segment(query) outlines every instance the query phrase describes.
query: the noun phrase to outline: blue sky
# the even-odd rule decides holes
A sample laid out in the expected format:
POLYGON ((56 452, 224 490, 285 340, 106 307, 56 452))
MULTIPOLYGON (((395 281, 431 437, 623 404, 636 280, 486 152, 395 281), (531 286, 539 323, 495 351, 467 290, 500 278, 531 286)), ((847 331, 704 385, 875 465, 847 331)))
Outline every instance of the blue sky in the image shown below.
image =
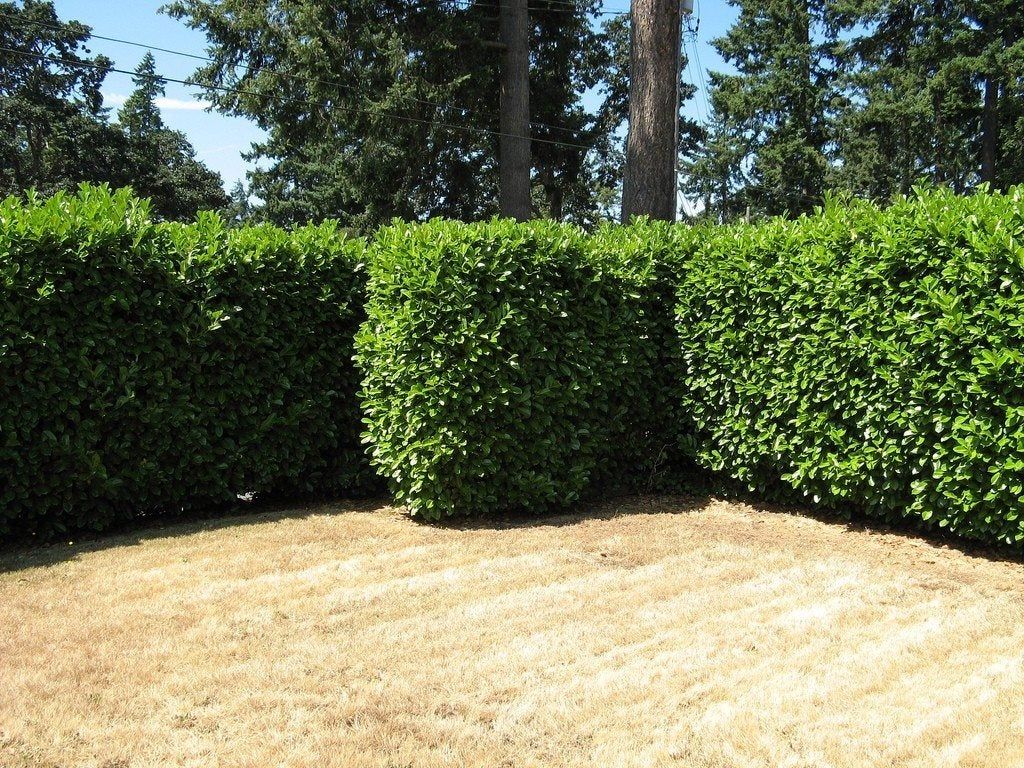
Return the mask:
MULTIPOLYGON (((228 189, 239 179, 243 179, 249 166, 241 155, 263 134, 251 121, 207 111, 197 90, 168 82, 166 100, 160 104, 165 123, 188 136, 202 161, 221 174, 228 189)), ((162 14, 158 10, 165 0, 54 0, 58 14, 63 20, 76 19, 90 26, 95 34, 201 55, 206 53, 206 40, 204 34, 189 29, 182 23, 162 14)), ((718 70, 725 68, 708 41, 724 33, 735 16, 735 10, 723 0, 697 0, 695 17, 701 18, 696 43, 686 42, 691 59, 699 58, 706 69, 701 79, 695 60, 690 62, 690 77, 701 88, 706 78, 706 70, 718 70)), ((145 53, 144 48, 92 39, 89 46, 93 52, 108 55, 119 69, 133 70, 145 53)), ((195 70, 197 62, 181 56, 154 51, 158 73, 172 78, 185 79, 195 70)), ((129 76, 111 72, 103 87, 106 105, 115 107, 134 89, 129 76)), ((704 119, 706 110, 699 94, 687 107, 692 117, 704 119)), ((627 0, 606 0, 605 9, 620 10, 627 7, 627 0)), ((597 98, 590 94, 587 101, 597 98)))

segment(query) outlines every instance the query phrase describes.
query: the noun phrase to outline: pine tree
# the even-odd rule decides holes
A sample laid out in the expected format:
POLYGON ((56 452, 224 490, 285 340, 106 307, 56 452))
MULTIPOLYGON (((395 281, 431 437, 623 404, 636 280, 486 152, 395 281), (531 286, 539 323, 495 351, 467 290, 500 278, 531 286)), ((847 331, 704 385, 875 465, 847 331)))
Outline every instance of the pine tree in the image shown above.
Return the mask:
POLYGON ((829 111, 835 88, 833 53, 835 36, 826 14, 825 0, 728 0, 739 9, 739 18, 725 36, 712 42, 723 58, 737 69, 736 74, 711 73, 711 99, 714 110, 710 136, 702 154, 688 168, 690 189, 698 191, 712 212, 723 215, 749 210, 756 214, 800 214, 822 201, 828 164, 826 154, 829 138, 829 111))
POLYGON ((61 22, 50 0, 27 0, 22 4, 0 2, 0 111, 0 194, 7 195, 33 188, 43 194, 75 188, 82 182, 105 183, 115 187, 133 185, 139 193, 153 197, 155 212, 167 218, 187 219, 203 208, 218 208, 226 202, 219 177, 195 159, 195 152, 183 135, 165 128, 155 100, 163 94, 163 83, 155 74, 155 61, 147 54, 135 74, 136 89, 119 111, 120 124, 110 124, 100 89, 112 62, 103 56, 85 57, 89 28, 77 21, 61 22))
POLYGON ((535 138, 531 151, 534 170, 534 207, 538 215, 558 220, 567 219, 582 224, 594 224, 598 218, 598 197, 606 169, 603 160, 611 150, 613 130, 601 120, 600 114, 589 112, 582 103, 582 95, 599 84, 609 73, 605 36, 592 24, 593 12, 600 7, 600 0, 578 0, 571 11, 558 0, 531 0, 530 12, 533 29, 531 43, 531 134, 535 138))
POLYGON ((250 195, 243 182, 239 180, 232 187, 228 197, 229 202, 221 211, 222 218, 231 226, 237 226, 247 223, 252 217, 252 205, 250 199, 250 195))
POLYGON ((968 5, 962 44, 970 70, 974 73, 981 96, 979 151, 980 182, 1003 188, 1024 181, 1024 59, 1024 6, 1017 0, 980 0, 968 5))
POLYGON ((921 180, 948 185, 962 193, 983 182, 1003 186, 1024 180, 1020 138, 1024 85, 1024 6, 1015 0, 868 0, 835 0, 836 22, 849 32, 850 40, 844 47, 842 84, 844 100, 836 118, 837 160, 831 179, 832 185, 880 200, 907 191, 921 180))
POLYGON ((943 67, 959 17, 951 0, 855 0, 838 0, 834 8, 838 25, 855 33, 841 48, 841 100, 835 121, 838 160, 829 179, 833 186, 882 201, 897 193, 907 193, 921 178, 950 183, 961 190, 966 183, 973 105, 969 79, 955 68, 943 67))
POLYGON ((155 60, 151 52, 147 52, 135 71, 133 79, 135 89, 118 112, 119 125, 127 137, 128 149, 127 161, 132 173, 130 183, 139 194, 152 200, 154 212, 164 218, 182 220, 192 219, 199 210, 218 210, 228 203, 220 176, 198 161, 193 147, 183 133, 169 129, 163 122, 157 100, 165 95, 165 81, 157 75, 155 60))
POLYGON ((77 21, 61 22, 49 0, 27 0, 23 3, 0 2, 0 188, 0 197, 33 188, 45 195, 61 189, 72 189, 83 181, 121 183, 122 135, 107 124, 102 106, 101 86, 112 62, 104 56, 89 57, 85 45, 90 29, 77 21))
POLYGON ((137 67, 133 79, 135 89, 122 106, 118 113, 118 121, 130 136, 134 137, 151 135, 165 128, 156 100, 166 95, 166 81, 157 76, 155 58, 148 50, 137 67))
MULTIPOLYGON (((500 74, 499 29, 496 3, 454 3, 449 0, 343 0, 331 3, 314 0, 172 0, 168 12, 207 34, 213 61, 194 75, 200 83, 245 90, 241 93, 211 89, 207 96, 221 112, 249 117, 267 131, 267 139, 253 147, 250 158, 263 161, 249 176, 252 193, 264 203, 257 214, 280 224, 330 217, 363 231, 395 217, 411 219, 439 216, 473 220, 497 214, 500 74)), ((600 0, 530 0, 532 214, 586 221, 593 217, 595 180, 601 168, 585 147, 602 145, 601 127, 582 105, 583 94, 595 84, 601 62, 600 37, 588 25, 600 0)))

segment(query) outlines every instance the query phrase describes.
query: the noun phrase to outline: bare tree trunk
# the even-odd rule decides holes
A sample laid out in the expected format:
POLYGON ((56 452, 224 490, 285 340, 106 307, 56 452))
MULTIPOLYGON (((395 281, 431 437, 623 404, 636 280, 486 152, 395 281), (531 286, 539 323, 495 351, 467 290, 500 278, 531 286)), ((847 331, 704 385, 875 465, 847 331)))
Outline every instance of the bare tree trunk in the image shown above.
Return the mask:
POLYGON ((526 0, 500 0, 500 35, 504 48, 500 100, 499 193, 500 215, 524 221, 531 217, 531 167, 529 101, 529 20, 526 0))
POLYGON ((674 220, 676 212, 676 118, 678 110, 678 68, 681 34, 681 17, 679 0, 631 0, 630 110, 622 200, 622 221, 627 222, 635 216, 646 215, 654 219, 674 220))
POLYGON ((999 140, 999 82, 990 74, 985 78, 982 133, 981 181, 994 184, 996 176, 997 151, 999 140))
POLYGON ((563 208, 564 194, 561 185, 554 181, 546 190, 548 202, 548 214, 551 219, 555 221, 561 221, 563 214, 563 208))

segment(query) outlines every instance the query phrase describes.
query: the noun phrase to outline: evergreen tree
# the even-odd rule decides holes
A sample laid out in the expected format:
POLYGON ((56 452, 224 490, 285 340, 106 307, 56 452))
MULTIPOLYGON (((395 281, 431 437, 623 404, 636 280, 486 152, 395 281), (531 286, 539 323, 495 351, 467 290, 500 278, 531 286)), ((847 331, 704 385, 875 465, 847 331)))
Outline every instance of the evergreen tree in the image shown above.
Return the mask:
POLYGON ((981 102, 978 149, 979 181, 1002 188, 1024 181, 1024 96, 1024 5, 1018 0, 978 0, 967 5, 966 25, 961 35, 966 67, 973 73, 981 102))
POLYGON ((167 219, 185 220, 193 218, 199 210, 218 210, 228 203, 219 174, 212 171, 196 159, 194 149, 183 133, 166 128, 156 100, 166 95, 166 82, 156 74, 155 58, 148 51, 134 72, 135 89, 118 112, 118 120, 127 137, 129 151, 128 164, 132 171, 131 184, 139 194, 152 200, 154 212, 167 219))
POLYGON ((557 144, 534 140, 531 151, 534 166, 535 208, 538 215, 560 220, 567 219, 582 223, 592 223, 596 218, 596 177, 595 153, 603 150, 607 136, 596 115, 585 110, 581 101, 583 93, 597 85, 606 68, 601 34, 591 25, 592 13, 600 7, 600 0, 579 0, 571 12, 556 0, 536 0, 530 4, 532 28, 531 43, 531 135, 536 139, 561 142, 557 144))
POLYGON ((435 215, 468 218, 496 213, 497 181, 498 52, 484 42, 497 43, 498 29, 494 7, 428 0, 413 5, 402 0, 346 0, 328 4, 313 0, 223 0, 215 4, 199 0, 174 0, 167 11, 206 33, 214 62, 197 70, 196 80, 244 92, 209 91, 208 97, 221 112, 248 117, 267 132, 267 139, 254 145, 247 158, 263 161, 250 175, 251 192, 264 202, 259 215, 281 224, 335 217, 350 227, 371 228, 395 216, 408 219, 435 215), (472 124, 471 130, 449 127, 472 124))
POLYGON ((26 0, 23 4, 0 2, 0 192, 4 196, 33 187, 44 194, 75 187, 81 181, 121 183, 124 179, 121 167, 124 150, 121 134, 105 124, 100 87, 112 62, 103 56, 90 56, 84 44, 89 35, 89 27, 77 22, 62 23, 48 0, 26 0))
POLYGON ((250 195, 243 182, 239 180, 232 187, 228 197, 228 204, 221 210, 221 216, 228 224, 233 226, 245 224, 252 218, 253 208, 250 199, 250 195))
POLYGON ((134 91, 124 103, 118 113, 118 121, 130 136, 136 137, 153 135, 165 128, 156 100, 166 94, 165 81, 157 76, 155 61, 152 53, 147 51, 137 68, 133 77, 134 91))
MULTIPOLYGON (((348 0, 327 4, 314 0, 223 0, 215 4, 197 0, 174 0, 168 12, 207 34, 214 62, 195 73, 200 82, 245 90, 245 94, 211 90, 208 97, 225 113, 248 116, 268 132, 268 139, 254 146, 248 157, 264 161, 250 175, 251 192, 265 203, 257 214, 281 224, 330 217, 364 230, 395 217, 411 219, 433 216, 473 219, 496 214, 500 54, 495 4, 427 0, 413 4, 400 0, 348 0)), ((581 106, 583 93, 599 81, 605 63, 599 35, 589 23, 600 1, 537 0, 530 3, 531 117, 534 213, 586 222, 593 219, 603 126, 581 106)))
POLYGON ((155 75, 153 58, 147 54, 135 77, 136 90, 119 111, 120 125, 109 124, 100 89, 112 62, 101 56, 90 57, 85 44, 91 30, 77 21, 61 22, 50 0, 27 0, 22 4, 0 2, 0 104, 0 194, 19 194, 32 187, 44 195, 77 187, 82 182, 107 183, 115 187, 133 185, 139 193, 153 198, 155 212, 167 218, 187 219, 203 208, 220 208, 226 201, 218 176, 196 160, 194 151, 183 135, 164 127, 155 101, 163 92, 163 84, 155 75))
POLYGON ((1024 6, 1013 0, 835 0, 836 20, 851 37, 843 47, 843 104, 836 118, 837 160, 830 180, 834 186, 878 199, 905 192, 922 179, 950 186, 961 193, 984 181, 1001 187, 1024 179, 1019 137, 1024 76, 1024 6))
POLYGON ((835 121, 838 160, 831 176, 832 185, 861 195, 884 200, 896 193, 905 193, 922 178, 949 183, 959 190, 966 187, 971 164, 969 144, 976 115, 970 77, 965 71, 946 66, 960 14, 951 0, 840 0, 835 4, 836 21, 847 30, 858 30, 842 48, 842 102, 835 121))
POLYGON ((681 54, 682 18, 679 0, 631 0, 630 109, 623 178, 621 220, 626 223, 639 216, 674 221, 677 213, 678 169, 678 144, 676 133, 678 118, 678 64, 681 54))
POLYGON ((723 58, 737 69, 737 74, 711 73, 711 99, 715 113, 708 140, 701 155, 688 166, 689 188, 706 201, 710 213, 727 216, 746 209, 757 215, 783 214, 794 215, 807 211, 822 200, 828 164, 826 154, 830 140, 829 113, 835 95, 834 32, 823 0, 728 0, 739 9, 739 18, 724 37, 712 41, 723 58))

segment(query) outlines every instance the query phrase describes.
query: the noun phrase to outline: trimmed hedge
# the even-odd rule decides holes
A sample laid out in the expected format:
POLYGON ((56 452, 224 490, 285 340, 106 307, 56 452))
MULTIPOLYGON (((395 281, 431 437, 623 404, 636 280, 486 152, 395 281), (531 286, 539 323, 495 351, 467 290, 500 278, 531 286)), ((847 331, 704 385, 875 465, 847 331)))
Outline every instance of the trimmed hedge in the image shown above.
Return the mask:
POLYGON ((714 229, 708 226, 682 226, 639 220, 626 227, 610 224, 600 227, 590 238, 590 245, 601 259, 616 263, 629 277, 642 321, 630 343, 634 348, 632 357, 643 392, 629 402, 629 423, 616 447, 614 464, 611 468, 616 485, 627 489, 646 492, 677 490, 692 481, 696 467, 693 459, 696 453, 692 421, 684 409, 681 349, 676 340, 675 308, 677 288, 690 260, 714 229))
POLYGON ((679 288, 678 333, 685 365, 683 406, 698 427, 701 462, 769 495, 799 494, 823 505, 891 519, 907 517, 978 540, 1018 543, 1024 536, 1024 188, 1006 194, 954 195, 947 191, 922 191, 883 210, 859 201, 834 201, 813 217, 723 229, 691 261, 679 288))
POLYGON ((9 199, 0 203, 0 536, 46 538, 64 530, 100 529, 127 518, 235 501, 239 494, 353 488, 368 474, 358 443, 357 375, 351 362, 354 331, 362 319, 362 242, 343 240, 331 223, 287 233, 267 226, 228 231, 214 215, 188 226, 153 223, 146 204, 127 192, 85 187, 76 195, 58 195, 46 201, 9 199))
POLYGON ((198 506, 232 503, 242 492, 270 495, 361 490, 375 480, 360 434, 376 467, 413 514, 432 519, 455 514, 547 509, 607 488, 664 489, 686 484, 698 466, 716 482, 738 481, 764 497, 805 499, 830 508, 940 527, 984 542, 1024 542, 1024 189, 961 198, 942 190, 921 191, 882 210, 868 203, 837 199, 812 216, 729 227, 639 224, 587 233, 548 222, 395 224, 380 231, 368 247, 328 224, 287 232, 267 226, 229 230, 213 215, 191 225, 157 224, 131 193, 84 187, 78 195, 0 204, 0 537, 44 536, 198 506))
POLYGON ((506 220, 475 224, 436 221, 416 226, 397 224, 378 233, 370 269, 368 319, 357 340, 358 361, 364 372, 363 407, 375 464, 413 514, 430 519, 467 512, 543 509, 577 500, 595 481, 608 480, 617 464, 634 460, 631 433, 638 427, 649 392, 650 369, 659 352, 647 329, 647 298, 642 289, 652 264, 629 265, 615 249, 598 249, 576 228, 541 222, 518 225, 506 220))

